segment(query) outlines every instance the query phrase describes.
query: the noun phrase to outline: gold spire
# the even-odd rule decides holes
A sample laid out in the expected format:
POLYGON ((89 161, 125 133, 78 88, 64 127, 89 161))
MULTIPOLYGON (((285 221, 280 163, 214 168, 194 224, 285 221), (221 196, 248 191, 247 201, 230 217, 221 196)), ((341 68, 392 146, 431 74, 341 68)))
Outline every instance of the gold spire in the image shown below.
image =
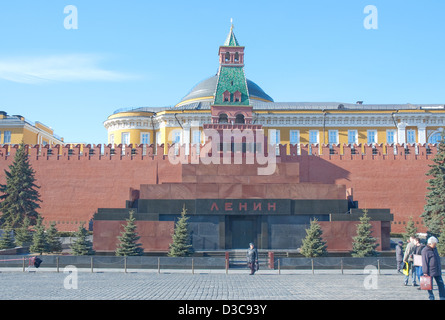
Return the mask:
POLYGON ((224 44, 224 46, 239 46, 239 44, 235 36, 233 31, 234 27, 233 22, 233 18, 231 18, 231 26, 230 31, 224 44))

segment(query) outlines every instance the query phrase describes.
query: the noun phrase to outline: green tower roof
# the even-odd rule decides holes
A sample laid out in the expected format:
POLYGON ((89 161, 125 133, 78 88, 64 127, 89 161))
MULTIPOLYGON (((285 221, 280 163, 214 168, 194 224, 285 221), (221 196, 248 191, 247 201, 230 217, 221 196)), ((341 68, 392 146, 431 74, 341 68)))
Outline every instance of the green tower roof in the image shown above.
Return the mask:
POLYGON ((214 104, 219 105, 250 105, 249 96, 246 79, 244 73, 243 67, 220 67, 218 75, 218 80, 217 87, 214 100, 214 104), (227 91, 232 94, 238 90, 241 94, 241 99, 238 101, 233 101, 233 98, 231 101, 227 102, 223 100, 223 93, 227 91))
POLYGON ((234 47, 239 46, 239 44, 237 40, 233 31, 233 25, 232 23, 230 31, 223 46, 229 46, 234 47))
MULTIPOLYGON (((239 105, 250 105, 248 88, 246 78, 244 72, 243 64, 238 65, 234 64, 227 66, 221 63, 218 73, 218 78, 216 90, 214 98, 214 105, 232 105, 234 106, 239 105), (230 94, 230 99, 227 101, 223 98, 226 91, 230 94), (239 98, 235 98, 234 94, 240 94, 239 98)), ((229 34, 223 46, 221 47, 240 47, 235 51, 243 52, 244 48, 240 46, 233 31, 233 23, 232 23, 229 34)))

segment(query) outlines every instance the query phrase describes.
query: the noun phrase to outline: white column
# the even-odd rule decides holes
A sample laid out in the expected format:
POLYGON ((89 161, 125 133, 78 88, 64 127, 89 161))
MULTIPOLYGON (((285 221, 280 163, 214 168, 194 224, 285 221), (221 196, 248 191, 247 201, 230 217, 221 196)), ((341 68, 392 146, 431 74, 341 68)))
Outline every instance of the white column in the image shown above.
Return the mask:
POLYGON ((405 144, 406 142, 406 123, 405 123, 402 122, 397 125, 398 132, 397 130, 397 135, 398 143, 401 144, 405 144))
POLYGON ((189 155, 190 139, 190 124, 184 124, 183 127, 182 134, 182 138, 181 145, 184 144, 185 146, 185 155, 189 155))
POLYGON ((417 125, 418 131, 418 143, 423 144, 427 143, 426 142, 426 124, 422 123, 422 124, 417 125))

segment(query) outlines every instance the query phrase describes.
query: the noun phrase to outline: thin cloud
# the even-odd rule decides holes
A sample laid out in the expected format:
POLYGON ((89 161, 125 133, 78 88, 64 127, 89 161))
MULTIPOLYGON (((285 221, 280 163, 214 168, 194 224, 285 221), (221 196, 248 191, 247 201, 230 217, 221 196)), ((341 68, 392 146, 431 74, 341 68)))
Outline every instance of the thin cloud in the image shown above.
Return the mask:
POLYGON ((8 59, 0 59, 0 79, 19 83, 32 84, 37 84, 54 81, 59 82, 96 81, 124 81, 138 78, 138 76, 110 70, 100 67, 99 63, 104 59, 98 55, 80 54, 71 54, 67 55, 56 55, 40 57, 27 57, 8 59))

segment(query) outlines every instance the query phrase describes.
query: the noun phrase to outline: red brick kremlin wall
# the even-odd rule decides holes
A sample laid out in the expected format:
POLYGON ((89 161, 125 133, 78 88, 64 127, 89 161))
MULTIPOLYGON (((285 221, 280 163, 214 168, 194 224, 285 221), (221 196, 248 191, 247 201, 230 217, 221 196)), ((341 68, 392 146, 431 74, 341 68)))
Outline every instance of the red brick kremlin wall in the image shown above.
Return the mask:
MULTIPOLYGON (((166 155, 153 155, 153 147, 136 146, 136 154, 132 155, 130 146, 126 148, 123 156, 120 146, 115 148, 115 155, 111 155, 110 146, 104 146, 102 155, 100 146, 76 146, 69 152, 68 147, 60 146, 53 147, 52 154, 48 154, 48 146, 27 146, 31 165, 36 172, 37 184, 41 186, 40 191, 42 201, 40 212, 47 222, 56 221, 59 231, 76 231, 79 224, 88 223, 98 208, 125 208, 125 202, 134 196, 130 189, 139 190, 141 185, 182 182, 182 165, 172 165, 166 155)), ((425 231, 419 217, 423 210, 427 186, 425 174, 437 149, 432 145, 431 154, 427 154, 427 146, 409 146, 410 151, 407 155, 403 147, 398 146, 398 154, 394 156, 392 146, 387 155, 383 146, 376 146, 374 153, 370 146, 364 146, 364 154, 351 155, 351 148, 347 146, 341 147, 335 145, 331 151, 324 145, 320 156, 317 149, 310 156, 308 146, 302 146, 298 156, 296 146, 280 146, 281 150, 277 163, 295 162, 299 164, 299 183, 314 183, 343 185, 352 190, 354 200, 359 202, 359 208, 390 208, 395 217, 391 227, 391 232, 403 232, 409 217, 413 217, 420 231, 425 231)), ((0 183, 5 183, 4 171, 12 163, 17 146, 8 147, 0 145, 0 183)), ((268 176, 264 176, 264 181, 268 182, 268 176)))
POLYGON ((394 218, 391 227, 391 232, 400 233, 404 232, 406 224, 411 216, 420 232, 426 231, 419 216, 423 211, 428 186, 426 173, 437 151, 436 146, 414 145, 408 146, 408 155, 403 146, 397 146, 397 152, 395 156, 392 146, 388 147, 388 155, 382 145, 376 145, 373 155, 372 147, 364 145, 364 154, 351 155, 351 148, 345 148, 342 154, 339 146, 334 146, 330 153, 329 147, 322 147, 322 155, 312 156, 307 155, 307 146, 301 149, 302 156, 290 156, 296 152, 295 148, 290 148, 290 155, 282 157, 282 161, 296 161, 300 163, 300 182, 314 182, 342 184, 352 189, 354 201, 358 201, 360 208, 390 208, 394 218), (427 155, 427 146, 431 153, 427 155))

